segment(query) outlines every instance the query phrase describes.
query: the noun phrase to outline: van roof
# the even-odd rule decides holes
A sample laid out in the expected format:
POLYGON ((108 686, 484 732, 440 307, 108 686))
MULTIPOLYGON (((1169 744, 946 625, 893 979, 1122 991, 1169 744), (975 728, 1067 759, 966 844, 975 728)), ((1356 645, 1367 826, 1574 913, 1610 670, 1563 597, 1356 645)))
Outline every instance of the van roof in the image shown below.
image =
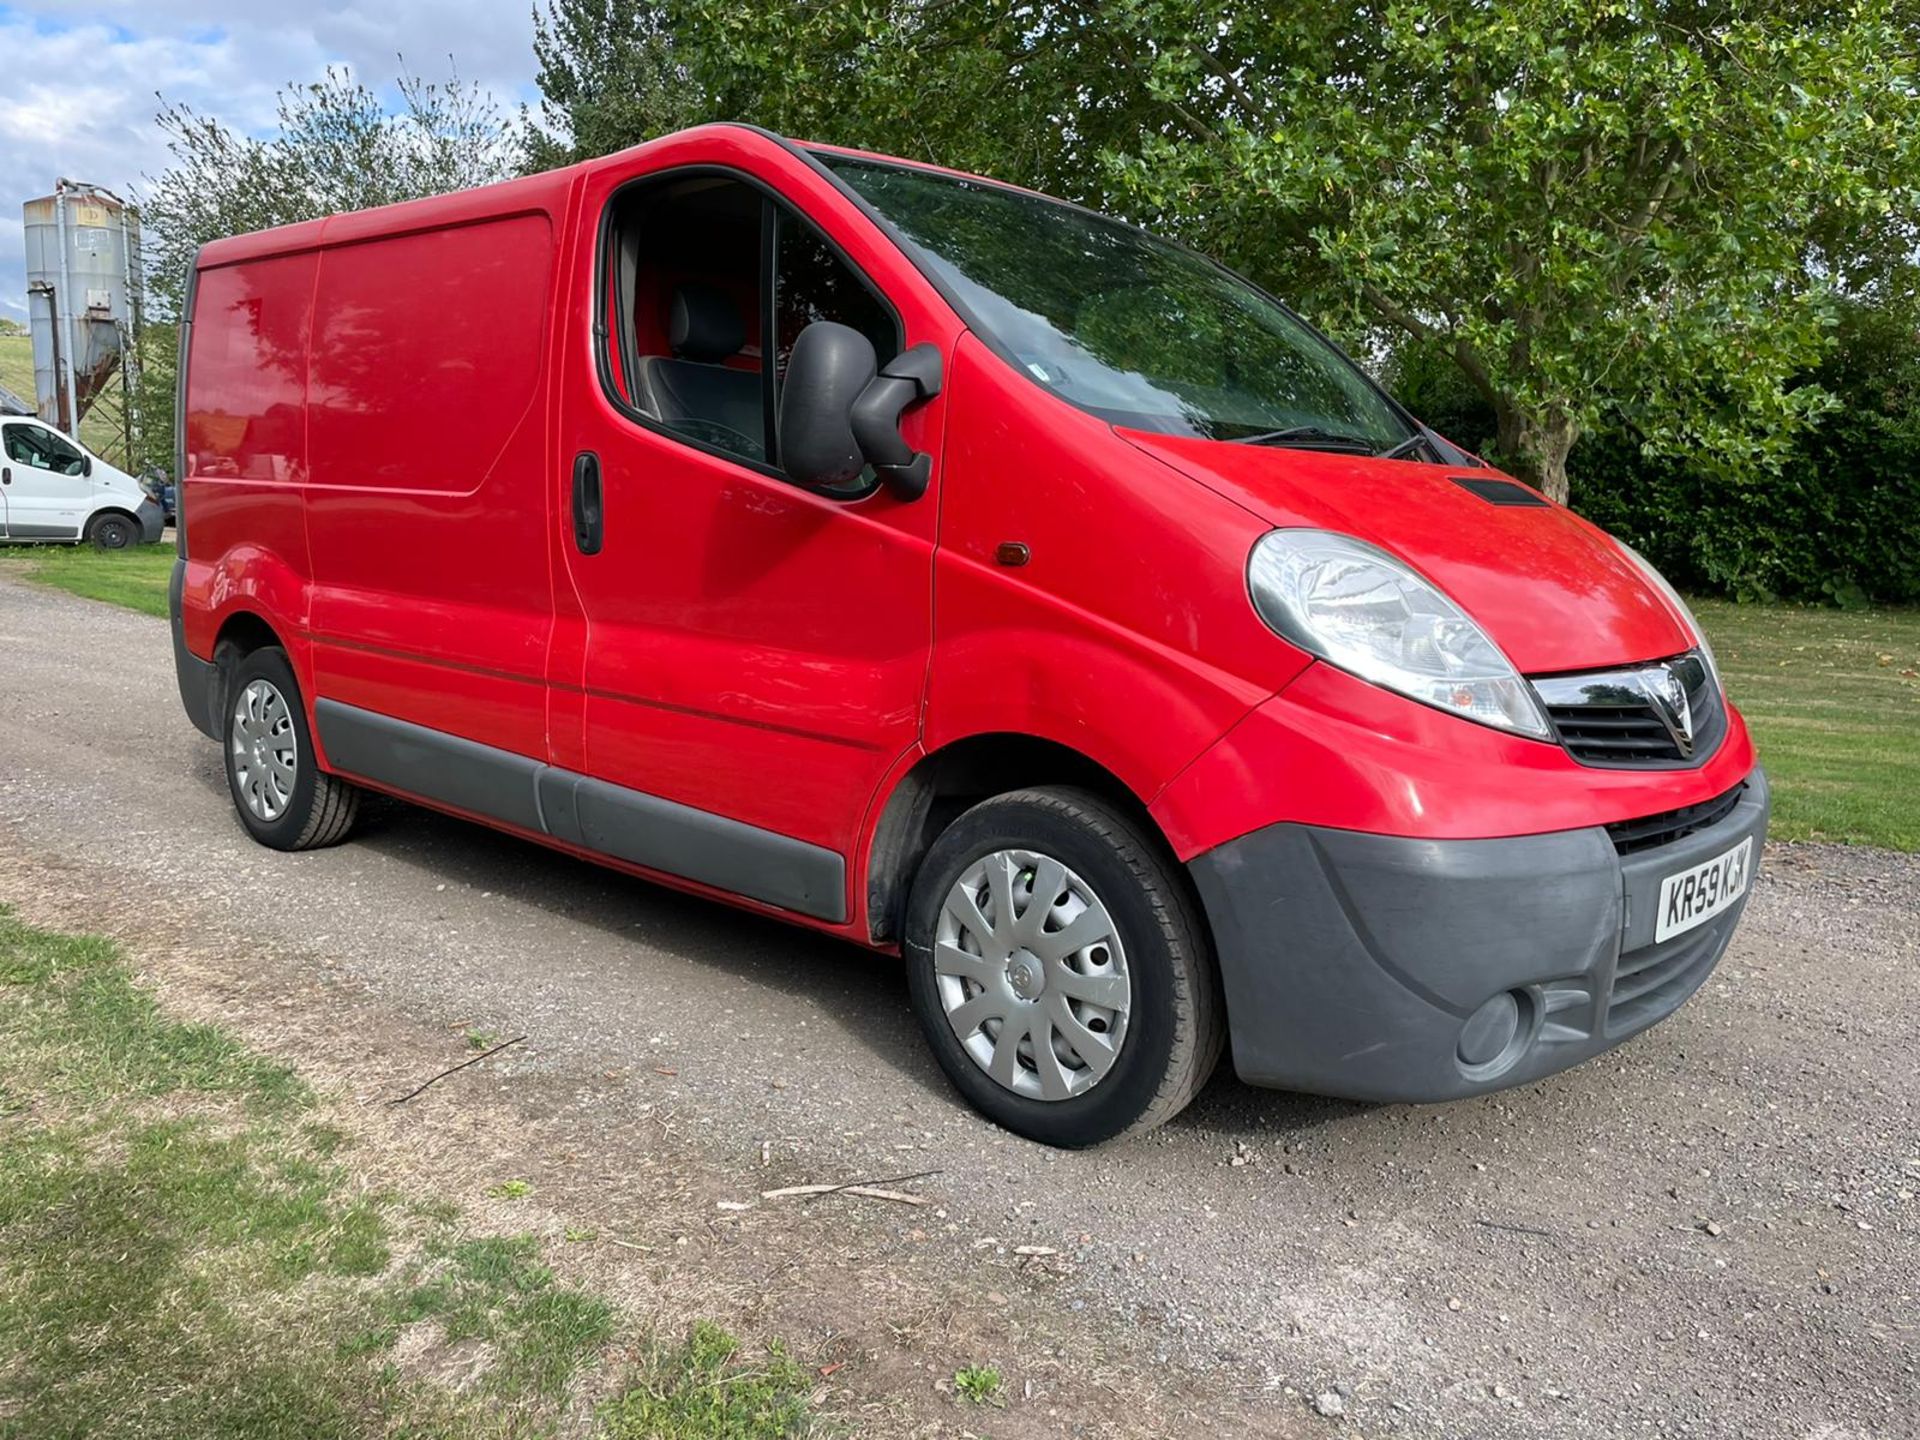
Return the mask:
POLYGON ((579 177, 639 152, 709 130, 743 131, 790 153, 841 155, 922 170, 1012 189, 1022 187, 934 164, 849 147, 790 139, 740 121, 710 123, 656 138, 629 149, 549 171, 461 191, 357 211, 351 211, 211 241, 200 250, 195 267, 200 270, 413 231, 465 224, 515 213, 559 209, 568 189, 579 177))
POLYGON ((510 214, 555 209, 581 167, 575 166, 471 189, 364 210, 347 212, 213 241, 202 247, 195 265, 200 270, 413 231, 461 225, 510 214))

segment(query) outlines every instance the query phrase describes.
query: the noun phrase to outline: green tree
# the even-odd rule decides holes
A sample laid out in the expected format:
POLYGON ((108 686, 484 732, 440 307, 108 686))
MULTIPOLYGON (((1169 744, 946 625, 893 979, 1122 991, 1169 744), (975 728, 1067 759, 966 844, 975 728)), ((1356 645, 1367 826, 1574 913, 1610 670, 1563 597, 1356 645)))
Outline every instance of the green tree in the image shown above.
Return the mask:
POLYGON ((517 173, 520 141, 487 91, 456 76, 439 83, 406 73, 397 82, 398 105, 390 108, 374 91, 342 70, 330 68, 320 82, 288 86, 278 93, 278 126, 267 136, 249 135, 183 104, 162 101, 156 119, 173 162, 146 182, 140 198, 152 323, 142 339, 144 362, 138 464, 171 466, 175 349, 168 334, 184 299, 185 284, 200 246, 217 238, 489 183, 517 173))
POLYGON ((1621 412, 1652 452, 1710 452, 1731 470, 1777 464, 1795 428, 1831 403, 1821 388, 1790 383, 1823 349, 1835 287, 1877 274, 1916 237, 1920 31, 1903 0, 1364 0, 1344 6, 1265 6, 1234 0, 875 0, 860 6, 672 0, 649 11, 670 33, 697 111, 979 169, 1119 210, 1212 252, 1277 288, 1349 339, 1410 337, 1447 355, 1496 414, 1501 458, 1563 499, 1572 445, 1610 409, 1621 412))
POLYGON ((1109 196, 1100 157, 1137 144, 1167 107, 1143 89, 1144 71, 1121 48, 1132 41, 1114 14, 1134 9, 1134 0, 1069 5, 1027 0, 874 0, 858 5, 823 5, 792 0, 743 7, 732 0, 552 0, 534 17, 546 145, 529 148, 545 162, 604 155, 682 126, 713 120, 748 121, 788 134, 873 148, 993 174, 1082 200, 1109 196))
MULTIPOLYGON (((1194 114, 1118 161, 1126 193, 1174 228, 1263 269, 1289 272, 1347 327, 1374 322, 1444 350, 1496 413, 1500 457, 1562 500, 1568 495, 1567 458, 1582 432, 1615 408, 1653 451, 1711 453, 1735 469, 1779 463, 1798 424, 1830 403, 1821 388, 1789 383, 1824 347, 1834 270, 1860 261, 1845 250, 1818 256, 1812 238, 1876 229, 1915 199, 1914 27, 1889 4, 1704 4, 1694 0, 1503 0, 1494 4, 1379 5, 1363 18, 1315 14, 1224 25, 1215 44, 1156 55, 1153 84, 1194 114)), ((1222 12, 1181 5, 1195 23, 1222 12)))
POLYGON ((534 9, 536 78, 541 97, 537 114, 525 117, 524 142, 526 168, 537 171, 607 154, 715 116, 678 59, 664 6, 641 0, 550 0, 545 10, 534 9))

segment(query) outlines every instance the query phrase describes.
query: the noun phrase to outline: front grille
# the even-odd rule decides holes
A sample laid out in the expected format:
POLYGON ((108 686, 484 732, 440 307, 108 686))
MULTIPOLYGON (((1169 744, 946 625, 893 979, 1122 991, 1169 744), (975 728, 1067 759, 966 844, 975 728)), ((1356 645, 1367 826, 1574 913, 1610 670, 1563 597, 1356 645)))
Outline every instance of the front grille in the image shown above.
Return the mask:
POLYGON ((1607 768, 1680 768, 1696 765, 1712 754, 1725 730, 1726 713, 1711 671, 1697 651, 1668 661, 1608 671, 1533 678, 1532 683, 1564 748, 1580 763, 1607 768))
POLYGON ((1623 856, 1662 846, 1717 824, 1733 812, 1746 788, 1744 781, 1727 792, 1709 800, 1675 810, 1611 824, 1606 827, 1617 853, 1623 856))
POLYGON ((1609 1035, 1635 1029, 1672 1011, 1707 978, 1722 951, 1728 927, 1737 909, 1662 944, 1651 945, 1620 956, 1606 1014, 1606 1025, 1609 1035))

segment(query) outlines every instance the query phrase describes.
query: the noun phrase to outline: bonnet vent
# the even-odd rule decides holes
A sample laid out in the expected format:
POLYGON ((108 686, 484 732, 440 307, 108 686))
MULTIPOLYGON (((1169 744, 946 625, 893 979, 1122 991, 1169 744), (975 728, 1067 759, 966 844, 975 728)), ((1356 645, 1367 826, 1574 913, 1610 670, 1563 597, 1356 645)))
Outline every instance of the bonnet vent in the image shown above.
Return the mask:
POLYGON ((1503 506, 1547 507, 1549 502, 1519 484, 1508 480, 1453 476, 1453 482, 1491 504, 1503 506))

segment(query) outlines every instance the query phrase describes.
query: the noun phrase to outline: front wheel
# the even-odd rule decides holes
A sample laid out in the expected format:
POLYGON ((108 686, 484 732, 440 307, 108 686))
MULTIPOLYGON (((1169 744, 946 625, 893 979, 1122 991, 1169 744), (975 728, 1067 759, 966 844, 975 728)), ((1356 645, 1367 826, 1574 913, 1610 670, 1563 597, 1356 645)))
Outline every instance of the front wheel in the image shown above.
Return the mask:
POLYGON ((104 513, 95 517, 87 526, 86 537, 96 548, 110 551, 127 549, 135 543, 140 532, 134 521, 123 515, 112 513, 104 513))
POLYGON ((1187 889, 1159 846, 1131 820, 1087 791, 1044 788, 1013 792, 973 806, 939 837, 920 869, 909 900, 905 939, 912 1003, 943 1070, 967 1099, 987 1117, 1029 1138, 1057 1146, 1082 1147, 1156 1125, 1183 1109, 1210 1077, 1223 1045, 1222 1005, 1206 935, 1187 889))
POLYGON ((248 653, 235 664, 228 683, 223 745, 230 791, 242 824, 256 841, 273 848, 290 851, 324 847, 344 840, 356 818, 361 792, 354 786, 319 769, 298 686, 285 652, 268 646, 248 653))

